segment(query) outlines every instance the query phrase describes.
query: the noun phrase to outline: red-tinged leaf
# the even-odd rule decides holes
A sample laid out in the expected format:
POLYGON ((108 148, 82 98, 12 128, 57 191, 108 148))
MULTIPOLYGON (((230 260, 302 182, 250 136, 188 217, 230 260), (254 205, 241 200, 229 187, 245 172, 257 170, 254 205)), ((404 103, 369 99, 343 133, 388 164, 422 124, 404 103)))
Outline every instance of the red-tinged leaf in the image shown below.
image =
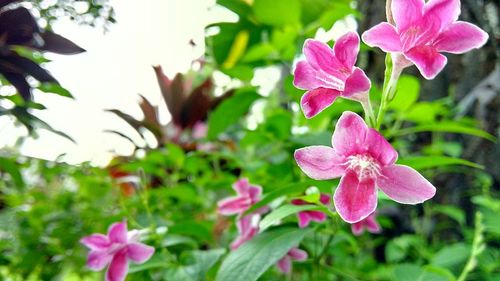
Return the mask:
POLYGON ((155 66, 154 69, 163 98, 175 124, 181 124, 181 117, 182 105, 187 98, 187 94, 184 89, 184 80, 182 74, 177 74, 172 81, 163 73, 161 66, 155 66))
POLYGON ((160 121, 158 119, 158 111, 157 107, 153 106, 144 96, 140 95, 141 97, 140 107, 144 115, 144 117, 145 121, 158 127, 161 127, 160 121))
POLYGON ((182 128, 192 128, 198 121, 203 121, 207 118, 208 112, 210 108, 211 99, 210 93, 213 85, 211 79, 208 79, 195 89, 193 91, 182 106, 181 117, 181 122, 180 124, 182 128))
POLYGON ((66 55, 70 55, 85 52, 85 49, 81 48, 76 44, 68 39, 62 36, 49 31, 46 31, 41 35, 44 43, 39 49, 45 51, 66 55))
POLYGON ((39 33, 40 31, 35 19, 31 14, 26 8, 21 7, 16 9, 8 10, 0 14, 0 38, 3 38, 5 44, 10 45, 32 45, 35 38, 35 34, 39 33))

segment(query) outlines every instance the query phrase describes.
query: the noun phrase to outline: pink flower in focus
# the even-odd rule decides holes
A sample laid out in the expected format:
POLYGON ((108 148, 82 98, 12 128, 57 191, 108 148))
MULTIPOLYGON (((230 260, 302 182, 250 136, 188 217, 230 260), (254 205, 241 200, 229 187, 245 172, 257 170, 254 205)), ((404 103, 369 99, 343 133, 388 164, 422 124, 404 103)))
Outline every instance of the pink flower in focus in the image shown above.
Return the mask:
POLYGON ((108 231, 107 235, 99 234, 93 234, 85 237, 80 240, 81 243, 90 249, 87 262, 87 266, 92 270, 96 271, 100 271, 109 264, 106 274, 106 281, 124 281, 127 274, 129 259, 136 263, 143 263, 149 259, 153 254, 155 250, 154 248, 138 242, 139 236, 137 231, 127 232, 127 226, 126 222, 112 224, 108 231))
POLYGON ((231 245, 231 249, 234 250, 240 247, 244 243, 250 240, 257 234, 259 230, 258 225, 260 217, 259 215, 250 214, 241 218, 237 221, 237 228, 240 235, 235 239, 231 245))
MULTIPOLYGON (((218 202, 218 212, 223 215, 242 214, 253 205, 259 201, 262 193, 262 187, 254 185, 250 185, 248 179, 242 178, 233 184, 233 189, 237 192, 237 196, 224 199, 218 202)), ((259 210, 263 212, 263 209, 259 210)))
POLYGON ((375 211, 377 204, 377 188, 381 189, 387 196, 397 202, 405 204, 418 204, 435 196, 435 187, 414 169, 408 166, 395 164, 398 154, 390 144, 380 133, 366 125, 362 118, 355 113, 346 110, 338 121, 332 137, 332 147, 324 146, 311 146, 295 150, 295 158, 302 171, 310 177, 317 180, 332 179, 342 177, 334 195, 334 204, 337 211, 343 220, 349 223, 356 223, 366 218, 375 211))
MULTIPOLYGON (((311 221, 322 222, 326 220, 328 216, 324 213, 320 211, 302 211, 297 214, 300 228, 304 228, 308 226, 311 221)), ((328 205, 330 200, 330 196, 326 194, 321 194, 320 197, 320 202, 324 205, 328 205)), ((294 205, 304 205, 311 204, 301 199, 300 199, 294 199, 290 202, 294 205)))
POLYGON ((292 260, 297 261, 302 261, 307 260, 308 256, 307 252, 297 248, 292 248, 284 257, 277 262, 277 266, 280 272, 285 273, 283 274, 288 274, 291 272, 292 266, 292 260))
POLYGON ((362 36, 365 43, 370 46, 376 46, 386 52, 403 53, 402 61, 397 63, 407 66, 407 60, 414 64, 426 79, 432 79, 443 69, 447 62, 447 58, 439 52, 446 52, 456 54, 460 54, 482 46, 487 42, 488 34, 475 25, 461 21, 457 21, 460 14, 460 0, 431 0, 426 3, 422 0, 393 0, 391 10, 395 22, 395 26, 385 22, 379 24, 366 31, 362 36))
POLYGON ((370 80, 360 68, 354 66, 358 56, 360 39, 357 33, 353 32, 348 32, 337 40, 333 49, 326 44, 320 41, 308 39, 304 44, 303 50, 306 60, 298 62, 294 72, 294 85, 298 88, 307 90, 301 100, 301 106, 304 113, 307 118, 312 118, 334 102, 337 97, 342 97, 362 101, 367 99, 367 92, 371 86, 370 80))
POLYGON ((369 232, 375 234, 377 234, 381 232, 381 228, 376 219, 375 213, 373 213, 361 221, 360 221, 351 225, 351 229, 353 234, 358 236, 362 234, 363 233, 365 229, 369 232))

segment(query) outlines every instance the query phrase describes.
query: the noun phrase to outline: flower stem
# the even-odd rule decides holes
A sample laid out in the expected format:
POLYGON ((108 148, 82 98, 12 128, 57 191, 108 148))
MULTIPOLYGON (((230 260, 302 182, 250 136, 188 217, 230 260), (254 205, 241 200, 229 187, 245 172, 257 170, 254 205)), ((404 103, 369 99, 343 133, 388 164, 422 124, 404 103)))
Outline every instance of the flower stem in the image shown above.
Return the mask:
POLYGON ((482 213, 478 212, 477 211, 475 219, 476 220, 475 225, 475 229, 472 247, 471 253, 469 258, 463 270, 457 280, 458 281, 465 281, 469 273, 476 267, 477 263, 477 257, 483 252, 485 248, 484 239, 484 226, 482 222, 482 213))
POLYGON ((391 58, 391 54, 386 54, 386 68, 383 88, 381 102, 378 112, 375 129, 379 130, 383 122, 384 116, 388 106, 390 102, 394 97, 396 90, 397 83, 404 67, 398 62, 394 63, 391 58))
POLYGON ((371 103, 370 98, 368 95, 368 93, 367 93, 365 94, 364 94, 367 98, 360 101, 361 106, 362 105, 365 115, 365 120, 371 128, 376 126, 376 120, 371 103))

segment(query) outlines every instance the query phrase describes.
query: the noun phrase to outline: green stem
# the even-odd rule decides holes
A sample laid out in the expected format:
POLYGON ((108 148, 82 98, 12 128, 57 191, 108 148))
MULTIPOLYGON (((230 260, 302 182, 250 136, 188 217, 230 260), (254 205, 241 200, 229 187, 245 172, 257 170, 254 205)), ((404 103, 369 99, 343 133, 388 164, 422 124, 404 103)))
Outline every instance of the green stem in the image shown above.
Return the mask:
POLYGON ((383 88, 381 102, 377 116, 375 129, 380 130, 388 106, 390 102, 394 97, 396 90, 397 83, 402 72, 403 67, 398 63, 393 64, 390 53, 386 55, 386 68, 383 88))
POLYGON ((463 270, 457 280, 458 281, 465 281, 469 273, 476 267, 477 263, 477 257, 483 252, 485 248, 483 232, 484 232, 484 226, 482 222, 482 213, 478 212, 477 211, 476 216, 475 230, 472 247, 470 256, 463 270))
POLYGON ((365 120, 371 128, 376 126, 376 121, 375 116, 368 93, 364 93, 363 96, 364 94, 367 98, 360 101, 360 103, 362 106, 365 113, 365 120))

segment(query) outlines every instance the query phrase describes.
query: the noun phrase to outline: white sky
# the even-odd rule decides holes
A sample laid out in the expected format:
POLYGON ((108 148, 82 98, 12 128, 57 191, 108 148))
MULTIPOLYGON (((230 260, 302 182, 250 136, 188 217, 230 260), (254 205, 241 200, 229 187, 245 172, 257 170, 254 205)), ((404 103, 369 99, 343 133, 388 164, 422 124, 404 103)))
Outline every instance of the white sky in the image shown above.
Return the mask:
MULTIPOLYGON (((138 118, 142 115, 138 105, 139 92, 160 108, 160 112, 166 113, 161 118, 165 123, 170 118, 167 114, 153 70, 152 65, 161 64, 167 75, 171 78, 177 72, 186 72, 190 67, 192 61, 200 57, 204 52, 204 28, 207 24, 220 21, 237 21, 237 16, 221 7, 214 7, 215 0, 143 0, 139 6, 136 1, 110 0, 116 12, 117 23, 113 25, 108 33, 104 34, 102 29, 80 26, 68 20, 61 20, 53 26, 56 32, 72 40, 87 50, 86 53, 70 56, 46 54, 53 61, 44 65, 75 98, 74 100, 51 94, 35 92, 35 100, 48 108, 42 111, 36 111, 36 115, 56 129, 64 132, 76 140, 76 144, 45 130, 39 130, 39 138, 27 140, 21 147, 21 154, 29 156, 52 160, 63 154, 60 160, 70 163, 79 163, 87 160, 98 165, 106 165, 113 155, 129 155, 134 148, 126 139, 103 131, 112 129, 133 137, 135 131, 122 120, 111 113, 105 112, 104 109, 119 109, 138 118), (195 49, 188 43, 191 39, 198 45, 195 49)), ((0 118, 0 148, 12 146, 23 131, 13 126, 11 121, 5 118, 0 118)), ((344 21, 339 21, 330 32, 319 31, 316 37, 324 42, 338 37, 348 29, 356 29, 356 22, 352 17, 344 21)), ((271 76, 276 76, 272 69, 256 72, 253 84, 262 85, 266 88, 273 87, 274 83, 271 76)))
MULTIPOLYGON (((48 108, 35 114, 56 129, 64 132, 76 140, 77 145, 48 131, 40 130, 38 139, 30 139, 21 148, 22 154, 45 159, 54 159, 59 155, 66 154, 62 160, 72 163, 87 161, 102 165, 107 163, 113 154, 128 154, 132 152, 132 145, 125 139, 103 131, 110 128, 133 136, 134 131, 125 122, 104 110, 116 108, 137 117, 142 116, 138 106, 139 92, 166 112, 152 66, 160 63, 170 78, 177 72, 186 72, 190 67, 191 61, 201 56, 204 51, 204 27, 209 23, 226 19, 234 19, 234 15, 220 8, 213 8, 214 0, 144 0, 139 6, 136 1, 112 0, 111 4, 115 9, 117 22, 105 35, 101 29, 76 25, 69 20, 57 22, 53 27, 56 32, 72 40, 87 50, 86 53, 71 56, 47 55, 53 61, 44 65, 75 98, 73 100, 46 93, 35 93, 35 100, 48 108), (198 45, 195 49, 188 44, 191 38, 198 45)), ((7 123, 7 119, 0 119, 0 146, 12 145, 20 131, 7 123)), ((166 122, 170 116, 161 116, 166 122)))

